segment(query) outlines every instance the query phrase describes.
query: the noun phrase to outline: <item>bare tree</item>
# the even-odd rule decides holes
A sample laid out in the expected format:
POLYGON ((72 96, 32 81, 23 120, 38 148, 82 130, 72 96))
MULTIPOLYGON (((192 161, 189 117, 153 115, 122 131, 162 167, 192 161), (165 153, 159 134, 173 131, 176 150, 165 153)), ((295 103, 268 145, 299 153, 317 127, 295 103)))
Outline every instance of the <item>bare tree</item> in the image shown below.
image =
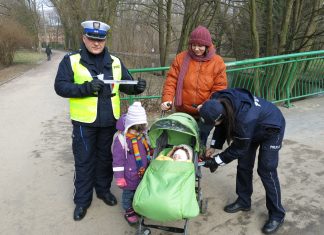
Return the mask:
POLYGON ((266 14, 267 12, 267 21, 266 26, 267 24, 266 31, 266 55, 269 56, 273 55, 273 21, 272 23, 273 17, 273 0, 268 0, 267 6, 266 10, 267 8, 266 14))
POLYGON ((65 0, 50 0, 56 8, 61 20, 63 27, 65 35, 65 43, 67 48, 74 50, 78 48, 80 44, 82 31, 80 24, 82 21, 91 19, 96 20, 100 20, 105 22, 109 24, 113 24, 114 18, 116 14, 116 10, 119 0, 94 0, 90 1, 86 0, 77 0, 73 1, 65 0))
POLYGON ((160 66, 165 66, 169 47, 170 47, 171 35, 171 12, 172 0, 166 0, 166 4, 165 6, 164 0, 158 0, 158 6, 157 4, 158 10, 158 22, 159 42, 160 62, 160 66), (166 8, 166 10, 163 9, 166 8))
POLYGON ((279 41, 277 53, 280 54, 282 54, 285 50, 286 43, 288 34, 288 30, 290 18, 292 11, 292 7, 295 0, 286 0, 284 15, 283 20, 282 18, 281 31, 279 37, 279 41))
POLYGON ((259 36, 256 24, 256 2, 255 0, 251 0, 249 1, 250 11, 250 18, 251 32, 252 44, 253 48, 253 52, 254 58, 258 58, 259 56, 259 48, 260 50, 259 41, 259 36))
POLYGON ((216 15, 217 10, 217 6, 219 1, 214 1, 194 0, 184 0, 184 12, 182 26, 181 34, 178 47, 178 53, 186 49, 188 44, 189 34, 194 28, 200 24, 205 25, 207 28, 211 25, 216 15))

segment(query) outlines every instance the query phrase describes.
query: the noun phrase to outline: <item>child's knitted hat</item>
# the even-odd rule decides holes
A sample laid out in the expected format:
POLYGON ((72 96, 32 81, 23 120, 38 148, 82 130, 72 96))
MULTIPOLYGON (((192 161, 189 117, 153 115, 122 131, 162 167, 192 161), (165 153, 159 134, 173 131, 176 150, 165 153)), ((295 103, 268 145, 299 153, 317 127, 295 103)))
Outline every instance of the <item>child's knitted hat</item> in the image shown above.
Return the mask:
POLYGON ((146 113, 144 108, 142 107, 140 102, 134 102, 128 109, 125 120, 125 132, 124 130, 125 134, 131 126, 139 124, 148 124, 147 122, 147 118, 146 113))

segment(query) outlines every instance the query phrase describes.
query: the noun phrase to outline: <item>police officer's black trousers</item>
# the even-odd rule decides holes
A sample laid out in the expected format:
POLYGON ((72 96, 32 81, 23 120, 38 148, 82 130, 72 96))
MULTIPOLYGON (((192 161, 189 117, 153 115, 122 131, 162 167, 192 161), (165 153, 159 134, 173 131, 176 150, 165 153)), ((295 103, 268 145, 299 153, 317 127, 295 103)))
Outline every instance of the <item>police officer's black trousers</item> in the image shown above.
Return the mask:
POLYGON ((280 185, 277 173, 278 160, 280 147, 281 147, 284 129, 279 133, 277 133, 270 136, 265 134, 265 139, 260 143, 252 143, 252 144, 247 155, 238 159, 236 186, 236 192, 238 195, 238 200, 243 206, 250 207, 251 205, 251 197, 253 190, 252 182, 253 174, 253 170, 257 149, 260 145, 258 160, 258 172, 266 192, 266 204, 269 214, 269 219, 280 221, 285 217, 285 211, 281 203, 281 194, 280 185))
POLYGON ((74 203, 79 206, 86 207, 90 206, 92 200, 93 188, 95 188, 97 196, 102 196, 109 192, 111 184, 113 178, 111 146, 114 134, 116 131, 114 127, 90 127, 77 125, 73 124, 72 146, 75 163, 75 169, 74 184, 75 188, 74 195, 74 203))

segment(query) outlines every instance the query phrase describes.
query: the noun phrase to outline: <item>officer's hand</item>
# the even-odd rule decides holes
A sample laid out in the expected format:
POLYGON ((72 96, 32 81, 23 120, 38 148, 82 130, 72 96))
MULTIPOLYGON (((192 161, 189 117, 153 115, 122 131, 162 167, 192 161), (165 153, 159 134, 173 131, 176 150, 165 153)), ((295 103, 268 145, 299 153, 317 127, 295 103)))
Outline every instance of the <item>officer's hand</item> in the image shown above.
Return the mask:
POLYGON ((91 91, 93 92, 97 92, 101 90, 104 86, 104 82, 101 80, 97 79, 93 79, 90 83, 91 91))
POLYGON ((172 105, 172 102, 171 101, 167 101, 160 104, 162 105, 160 107, 162 111, 166 111, 170 109, 171 109, 172 105))
POLYGON ((146 81, 144 79, 138 78, 138 82, 135 86, 135 90, 139 93, 145 92, 144 91, 146 87, 146 81))
POLYGON ((209 168, 211 173, 215 172, 217 169, 219 165, 216 163, 215 158, 208 158, 210 159, 206 159, 205 162, 204 167, 209 168))

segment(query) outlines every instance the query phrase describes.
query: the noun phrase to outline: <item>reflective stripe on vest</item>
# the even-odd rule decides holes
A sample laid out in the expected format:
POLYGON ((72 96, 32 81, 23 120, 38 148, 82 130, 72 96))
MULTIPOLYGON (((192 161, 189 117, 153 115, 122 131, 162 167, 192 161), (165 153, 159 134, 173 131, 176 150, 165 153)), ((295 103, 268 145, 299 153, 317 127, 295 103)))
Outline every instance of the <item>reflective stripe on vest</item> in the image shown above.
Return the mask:
MULTIPOLYGON (((96 120, 97 114, 97 109, 98 97, 83 97, 81 98, 70 98, 70 115, 71 119, 77 121, 85 123, 92 123, 96 120)), ((80 58, 81 58, 80 54, 75 54, 70 56, 71 65, 74 75, 74 83, 78 84, 82 84, 87 81, 89 82, 93 79, 90 73, 87 68, 80 63, 80 58)), ((112 108, 115 119, 118 119, 120 116, 120 103, 119 88, 119 84, 112 84, 113 90, 112 88, 112 93, 115 93, 115 96, 111 97, 112 108)), ((113 80, 121 80, 122 73, 120 60, 117 57, 110 55, 113 60, 112 66, 113 80)))

